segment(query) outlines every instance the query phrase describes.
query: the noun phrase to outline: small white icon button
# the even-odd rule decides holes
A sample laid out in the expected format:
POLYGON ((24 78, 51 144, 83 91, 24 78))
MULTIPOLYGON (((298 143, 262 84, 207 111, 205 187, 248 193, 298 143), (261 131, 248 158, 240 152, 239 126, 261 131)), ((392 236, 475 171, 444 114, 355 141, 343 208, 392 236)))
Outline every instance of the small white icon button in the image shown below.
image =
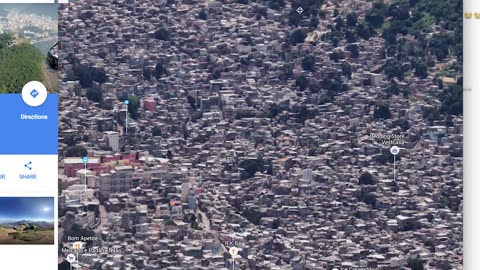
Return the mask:
POLYGON ((24 85, 24 86, 22 90, 22 98, 25 103, 30 106, 35 107, 42 105, 46 100, 47 98, 48 93, 46 88, 41 82, 35 81, 31 81, 24 85))

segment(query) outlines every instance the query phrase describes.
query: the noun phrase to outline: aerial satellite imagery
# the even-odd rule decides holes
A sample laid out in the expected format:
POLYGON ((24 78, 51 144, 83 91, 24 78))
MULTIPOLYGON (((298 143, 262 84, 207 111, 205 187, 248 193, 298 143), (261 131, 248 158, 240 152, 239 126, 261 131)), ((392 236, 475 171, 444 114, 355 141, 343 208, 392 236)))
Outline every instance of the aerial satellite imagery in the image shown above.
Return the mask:
POLYGON ((85 269, 252 270, 325 270, 344 269, 463 270, 463 107, 462 1, 432 0, 100 0, 80 0, 60 6, 59 18, 60 54, 59 176, 59 270, 70 269, 69 254, 75 254, 75 264, 85 269), (84 249, 72 252, 80 236, 85 236, 84 249))

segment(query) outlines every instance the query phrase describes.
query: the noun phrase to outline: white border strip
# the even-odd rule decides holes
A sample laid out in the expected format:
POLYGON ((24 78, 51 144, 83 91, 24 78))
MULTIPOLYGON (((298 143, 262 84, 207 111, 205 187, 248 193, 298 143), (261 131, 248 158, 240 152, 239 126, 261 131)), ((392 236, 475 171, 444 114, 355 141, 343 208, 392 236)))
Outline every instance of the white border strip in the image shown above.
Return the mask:
POLYGON ((480 28, 479 20, 472 15, 476 11, 471 0, 464 1, 463 28, 463 86, 464 90, 463 95, 463 124, 464 146, 463 173, 464 179, 463 202, 463 218, 464 270, 477 270, 480 265, 480 261, 478 260, 480 235, 479 229, 480 223, 480 213, 477 208, 480 204, 480 198, 479 194, 480 190, 479 180, 480 172, 478 168, 480 145, 479 139, 480 131, 478 117, 480 117, 480 106, 478 106, 480 99, 479 92, 480 90, 478 72, 480 65, 479 60, 480 53, 477 48, 480 43, 476 34, 480 28))

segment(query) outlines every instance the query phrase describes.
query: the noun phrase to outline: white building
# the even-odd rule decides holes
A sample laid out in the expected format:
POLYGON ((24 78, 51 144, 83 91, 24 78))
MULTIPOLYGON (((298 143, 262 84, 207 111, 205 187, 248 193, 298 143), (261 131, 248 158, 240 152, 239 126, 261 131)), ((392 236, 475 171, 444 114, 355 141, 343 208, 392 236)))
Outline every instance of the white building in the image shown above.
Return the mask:
POLYGON ((108 146, 112 148, 113 151, 118 151, 119 149, 119 132, 111 131, 106 131, 105 134, 107 142, 108 142, 108 146))
POLYGON ((303 172, 303 179, 310 182, 311 180, 312 182, 312 169, 305 169, 303 172))

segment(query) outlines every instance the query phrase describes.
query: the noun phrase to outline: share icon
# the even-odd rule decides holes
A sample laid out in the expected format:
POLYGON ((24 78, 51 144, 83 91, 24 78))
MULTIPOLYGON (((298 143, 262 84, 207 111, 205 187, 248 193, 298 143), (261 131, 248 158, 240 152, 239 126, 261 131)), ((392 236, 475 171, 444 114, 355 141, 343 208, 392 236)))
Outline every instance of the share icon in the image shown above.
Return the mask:
POLYGON ((32 164, 31 160, 30 162, 24 165, 24 167, 30 170, 32 170, 31 164, 32 164))

